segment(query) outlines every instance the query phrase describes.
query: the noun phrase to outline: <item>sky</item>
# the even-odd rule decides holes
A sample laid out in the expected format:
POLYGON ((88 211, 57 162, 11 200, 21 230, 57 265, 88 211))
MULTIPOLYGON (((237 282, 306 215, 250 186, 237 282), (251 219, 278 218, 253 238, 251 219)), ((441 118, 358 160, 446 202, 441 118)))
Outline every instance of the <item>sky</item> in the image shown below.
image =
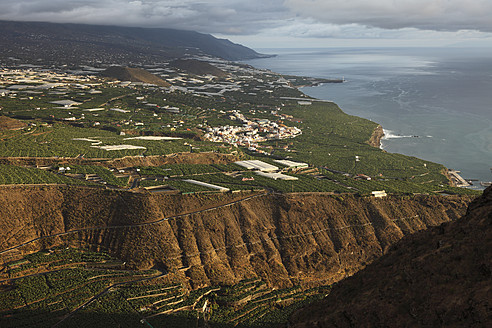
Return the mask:
POLYGON ((95 24, 146 27, 160 27, 192 30, 207 33, 255 48, 286 48, 356 46, 436 46, 453 45, 476 46, 492 46, 492 0, 206 0, 200 1, 184 0, 0 0, 0 20, 33 21, 95 24))

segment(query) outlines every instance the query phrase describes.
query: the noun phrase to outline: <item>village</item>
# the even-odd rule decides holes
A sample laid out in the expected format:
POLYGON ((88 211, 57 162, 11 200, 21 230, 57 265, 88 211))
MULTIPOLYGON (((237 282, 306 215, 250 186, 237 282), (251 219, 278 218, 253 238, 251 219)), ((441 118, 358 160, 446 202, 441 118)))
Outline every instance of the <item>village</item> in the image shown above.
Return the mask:
POLYGON ((267 119, 248 119, 241 113, 237 111, 233 111, 232 115, 229 116, 231 120, 236 120, 242 123, 242 126, 236 126, 208 127, 207 132, 204 136, 207 139, 214 142, 224 142, 238 146, 247 146, 250 150, 255 151, 258 146, 258 143, 269 140, 279 139, 294 138, 302 133, 301 129, 295 127, 289 127, 281 123, 273 122, 267 119))

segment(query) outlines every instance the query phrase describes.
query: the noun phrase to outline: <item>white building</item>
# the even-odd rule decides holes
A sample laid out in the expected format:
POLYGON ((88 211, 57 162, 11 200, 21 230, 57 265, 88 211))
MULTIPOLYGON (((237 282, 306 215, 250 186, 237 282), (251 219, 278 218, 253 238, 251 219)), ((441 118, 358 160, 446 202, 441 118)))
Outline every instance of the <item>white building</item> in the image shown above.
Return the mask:
POLYGON ((307 168, 310 166, 306 163, 296 162, 288 160, 274 160, 274 162, 275 162, 288 167, 291 168, 307 168))
POLYGON ((387 192, 386 194, 385 190, 380 190, 382 191, 372 191, 371 193, 374 197, 379 198, 385 197, 387 196, 387 192))
POLYGON ((294 181, 299 179, 298 178, 293 176, 283 174, 279 173, 273 173, 257 171, 256 174, 276 180, 280 179, 281 180, 290 180, 294 181))
POLYGON ((191 179, 186 179, 188 180, 183 180, 183 181, 194 184, 202 186, 213 189, 216 189, 220 191, 225 192, 229 191, 230 189, 220 186, 207 183, 204 182, 191 179))
POLYGON ((239 161, 235 162, 237 164, 249 170, 258 170, 264 172, 271 172, 279 170, 279 168, 273 165, 257 160, 247 160, 243 161, 239 161))

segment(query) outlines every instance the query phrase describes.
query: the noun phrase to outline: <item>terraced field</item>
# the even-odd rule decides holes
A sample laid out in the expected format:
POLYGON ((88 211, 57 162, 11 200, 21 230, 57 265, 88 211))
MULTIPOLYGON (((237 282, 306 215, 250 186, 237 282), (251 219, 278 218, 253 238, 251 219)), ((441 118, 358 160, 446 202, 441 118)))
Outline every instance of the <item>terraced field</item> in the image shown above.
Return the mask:
POLYGON ((327 287, 304 289, 298 286, 284 289, 271 289, 261 279, 255 278, 247 279, 233 286, 214 286, 190 290, 180 283, 172 283, 167 277, 172 275, 155 270, 143 271, 134 271, 126 269, 124 263, 104 253, 72 248, 60 248, 31 254, 21 260, 9 263, 1 270, 0 279, 1 294, 0 303, 0 326, 8 327, 135 327, 145 323, 153 327, 186 327, 207 324, 211 327, 274 327, 285 322, 290 314, 296 309, 323 296, 331 288, 327 287))

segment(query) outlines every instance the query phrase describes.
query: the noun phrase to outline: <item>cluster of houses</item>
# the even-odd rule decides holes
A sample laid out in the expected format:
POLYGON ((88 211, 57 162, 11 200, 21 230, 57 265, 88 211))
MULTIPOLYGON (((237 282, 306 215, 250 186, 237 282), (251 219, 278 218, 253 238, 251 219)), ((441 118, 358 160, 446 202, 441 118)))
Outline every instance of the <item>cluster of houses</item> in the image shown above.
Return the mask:
POLYGON ((203 136, 208 140, 214 142, 222 142, 239 146, 246 146, 254 150, 258 145, 258 143, 269 140, 293 138, 301 134, 302 130, 296 127, 291 127, 271 121, 267 119, 248 119, 241 113, 235 110, 230 117, 231 119, 240 121, 243 125, 233 126, 207 127, 207 133, 203 136))

